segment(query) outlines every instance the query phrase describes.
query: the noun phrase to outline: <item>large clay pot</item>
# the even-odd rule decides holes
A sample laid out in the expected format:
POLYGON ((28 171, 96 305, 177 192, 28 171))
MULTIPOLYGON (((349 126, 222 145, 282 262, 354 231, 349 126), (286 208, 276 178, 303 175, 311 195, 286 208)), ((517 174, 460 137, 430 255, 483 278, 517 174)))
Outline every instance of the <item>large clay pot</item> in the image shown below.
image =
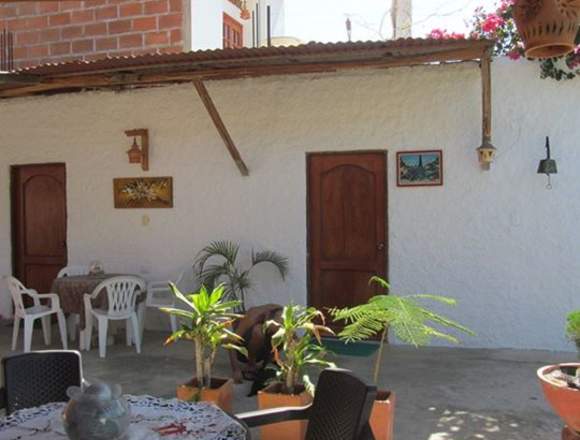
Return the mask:
POLYGON ((517 0, 514 9, 514 18, 525 47, 527 57, 534 58, 545 58, 558 57, 572 52, 575 48, 575 38, 578 32, 578 27, 580 20, 580 0, 517 0))
POLYGON ((393 440, 393 434, 395 411, 395 394, 391 392, 379 390, 371 412, 370 423, 373 434, 376 440, 393 440))
POLYGON ((201 401, 212 402, 222 409, 227 412, 231 412, 232 408, 233 392, 233 379, 219 378, 212 378, 211 383, 211 389, 204 388, 200 390, 197 384, 197 380, 193 379, 187 383, 177 387, 177 397, 179 400, 190 401, 201 401))
POLYGON ((548 366, 539 369, 537 374, 540 380, 545 397, 551 406, 555 411, 564 421, 571 430, 580 434, 580 390, 573 389, 560 383, 549 376, 553 372, 563 367, 573 367, 580 368, 580 363, 565 364, 548 366))
MULTIPOLYGON (((302 388, 298 394, 289 395, 280 393, 281 388, 280 384, 275 383, 258 392, 258 405, 259 409, 267 409, 285 407, 298 407, 305 406, 311 403, 314 398, 302 388)), ((303 421, 290 421, 267 426, 260 427, 260 438, 263 440, 301 440, 305 438, 307 422, 303 421)))

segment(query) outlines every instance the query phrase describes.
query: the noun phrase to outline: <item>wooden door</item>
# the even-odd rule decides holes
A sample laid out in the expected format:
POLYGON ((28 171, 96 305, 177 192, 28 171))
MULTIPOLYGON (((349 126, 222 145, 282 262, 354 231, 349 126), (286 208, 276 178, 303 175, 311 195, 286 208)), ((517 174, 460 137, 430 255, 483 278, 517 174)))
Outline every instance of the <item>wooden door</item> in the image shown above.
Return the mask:
POLYGON ((64 164, 45 164, 41 165, 12 166, 12 205, 14 273, 26 286, 37 290, 41 293, 49 292, 53 281, 59 270, 67 264, 66 223, 66 176, 64 164))
POLYGON ((308 220, 309 264, 309 303, 318 308, 352 306, 366 302, 377 290, 369 285, 369 279, 376 274, 386 278, 388 261, 387 230, 386 152, 371 152, 365 153, 313 154, 308 156, 308 220))

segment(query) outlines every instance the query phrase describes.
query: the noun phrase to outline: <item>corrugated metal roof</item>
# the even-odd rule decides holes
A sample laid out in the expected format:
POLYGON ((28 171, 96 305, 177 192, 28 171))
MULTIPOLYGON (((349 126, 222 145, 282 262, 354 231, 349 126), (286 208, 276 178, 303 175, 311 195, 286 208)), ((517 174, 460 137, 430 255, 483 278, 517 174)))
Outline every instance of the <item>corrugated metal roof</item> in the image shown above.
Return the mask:
POLYGON ((446 40, 424 39, 401 39, 392 41, 335 43, 311 43, 297 46, 226 49, 173 53, 158 53, 133 56, 109 57, 92 60, 82 60, 40 65, 23 69, 7 74, 0 74, 0 98, 7 98, 40 94, 64 93, 93 89, 152 87, 164 84, 184 82, 195 80, 213 80, 288 74, 332 72, 344 69, 363 68, 382 68, 438 62, 478 60, 487 55, 494 42, 489 40, 460 39, 446 40))
POLYGON ((311 43, 295 46, 205 50, 189 52, 171 53, 156 53, 131 56, 109 57, 91 60, 80 60, 57 63, 50 63, 17 70, 15 73, 22 73, 40 75, 56 75, 119 69, 149 67, 155 65, 214 62, 247 62, 263 60, 271 58, 287 58, 298 57, 303 60, 309 57, 357 54, 363 55, 370 52, 381 52, 383 56, 390 56, 394 57, 408 55, 415 53, 434 53, 463 48, 483 49, 492 45, 490 40, 460 39, 441 40, 437 39, 414 39, 410 38, 385 41, 348 42, 335 43, 311 43))

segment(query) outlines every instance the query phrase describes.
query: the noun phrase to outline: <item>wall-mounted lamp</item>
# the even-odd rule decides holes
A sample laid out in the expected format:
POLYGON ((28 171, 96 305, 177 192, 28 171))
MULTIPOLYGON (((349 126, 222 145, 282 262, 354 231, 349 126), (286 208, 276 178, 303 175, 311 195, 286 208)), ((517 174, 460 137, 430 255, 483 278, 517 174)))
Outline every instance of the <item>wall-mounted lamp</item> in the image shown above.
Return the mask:
POLYGON ((546 142, 547 158, 541 161, 538 168, 538 174, 545 174, 548 178, 548 183, 546 188, 550 190, 552 189, 551 178, 551 174, 558 174, 557 168, 557 164, 555 160, 551 158, 551 153, 550 142, 549 137, 546 137, 546 142))
POLYGON ((140 163, 144 171, 149 171, 149 138, 147 129, 134 129, 125 131, 125 134, 129 137, 133 137, 133 143, 131 147, 127 152, 129 159, 129 163, 140 163), (137 141, 137 137, 139 137, 141 141, 141 145, 140 147, 137 141))
POLYGON ((488 138, 484 137, 482 144, 477 150, 481 167, 485 170, 491 170, 491 164, 494 162, 497 149, 493 146, 488 138))

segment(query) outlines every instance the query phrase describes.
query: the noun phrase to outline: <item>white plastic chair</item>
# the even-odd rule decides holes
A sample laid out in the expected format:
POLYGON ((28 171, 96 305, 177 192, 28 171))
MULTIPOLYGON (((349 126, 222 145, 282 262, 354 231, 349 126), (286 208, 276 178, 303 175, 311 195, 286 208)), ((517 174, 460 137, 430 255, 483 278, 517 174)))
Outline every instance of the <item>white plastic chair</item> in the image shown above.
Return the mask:
MULTIPOLYGON (((70 265, 62 268, 58 273, 57 278, 60 278, 72 276, 87 275, 89 272, 89 266, 83 265, 70 265)), ((79 314, 70 314, 67 319, 68 333, 70 338, 73 343, 76 339, 77 330, 79 325, 80 319, 79 314)))
POLYGON ((134 339, 137 353, 141 353, 141 340, 139 330, 139 323, 135 307, 137 297, 140 293, 145 291, 146 283, 139 278, 131 276, 120 276, 105 280, 96 287, 91 294, 84 294, 85 314, 85 346, 88 351, 91 347, 91 343, 93 324, 93 317, 97 318, 99 345, 99 355, 103 359, 106 355, 108 320, 126 320, 127 345, 130 346, 134 339), (94 308, 92 302, 103 290, 107 293, 108 306, 107 310, 94 308))
MULTIPOLYGON (((192 286, 189 285, 185 286, 185 284, 192 284, 187 278, 189 274, 193 278, 193 270, 192 266, 189 266, 184 269, 174 281, 167 280, 161 281, 152 281, 147 284, 147 294, 145 304, 145 308, 140 308, 139 312, 140 314, 140 330, 141 340, 143 337, 144 326, 145 322, 146 308, 175 307, 175 298, 169 287, 169 283, 172 282, 180 288, 184 288, 189 291, 192 286)), ((177 318, 173 315, 169 315, 171 330, 174 333, 177 329, 177 318)))
POLYGON ((30 352, 31 348, 32 335, 34 326, 34 320, 41 318, 45 344, 49 345, 51 341, 51 315, 56 314, 62 343, 64 350, 68 349, 66 323, 60 304, 58 295, 54 294, 39 294, 33 289, 28 289, 16 278, 9 276, 4 276, 14 304, 14 318, 12 344, 12 350, 16 349, 20 325, 20 321, 24 319, 24 352, 30 352), (26 294, 33 299, 33 306, 25 308, 23 298, 26 294), (41 304, 41 300, 49 300, 50 306, 41 304))
POLYGON ((70 266, 63 267, 58 273, 57 278, 72 276, 87 275, 89 272, 89 267, 84 265, 68 265, 70 266))

